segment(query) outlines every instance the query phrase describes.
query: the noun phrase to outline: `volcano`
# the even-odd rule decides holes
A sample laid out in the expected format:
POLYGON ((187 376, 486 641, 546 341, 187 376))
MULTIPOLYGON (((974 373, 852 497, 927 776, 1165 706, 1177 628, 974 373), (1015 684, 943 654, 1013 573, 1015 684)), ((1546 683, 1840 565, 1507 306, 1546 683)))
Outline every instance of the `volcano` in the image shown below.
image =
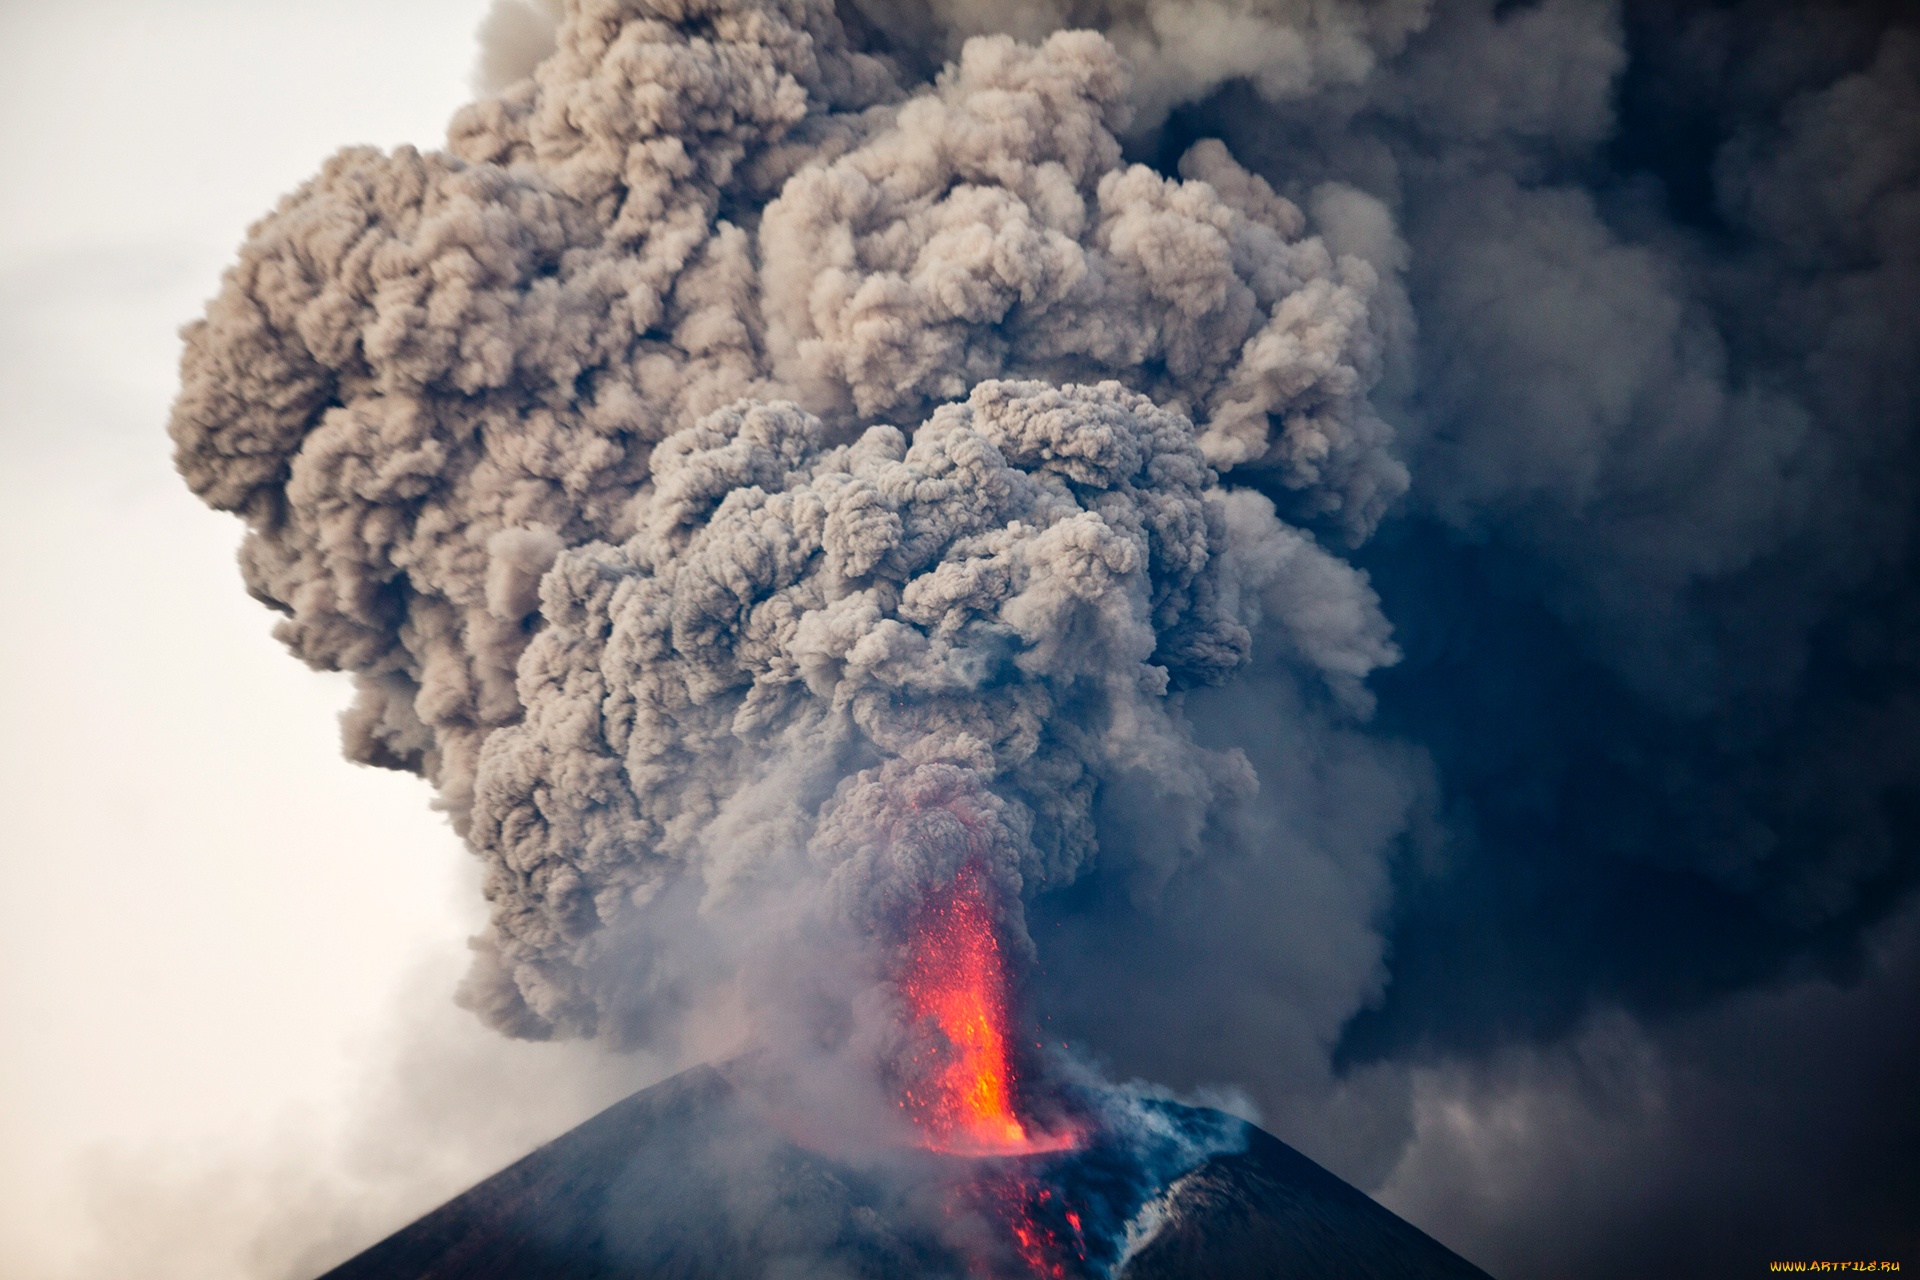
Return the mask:
POLYGON ((1188 1167, 1144 1173, 1133 1149, 1094 1140, 1078 1151, 1008 1160, 914 1151, 827 1155, 800 1145, 721 1067, 692 1069, 621 1101, 337 1267, 319 1280, 737 1280, 747 1277, 835 1277, 855 1280, 1029 1275, 1150 1280, 1287 1276, 1294 1280, 1488 1280, 1485 1273, 1263 1130, 1213 1111, 1156 1100, 1149 1104, 1156 1126, 1233 1135, 1232 1147, 1188 1167), (1011 1195, 1030 1213, 1018 1250, 995 1251, 994 1223, 982 1204, 1011 1195), (1036 1237, 1056 1249, 1052 1260, 1032 1248, 1036 1237))

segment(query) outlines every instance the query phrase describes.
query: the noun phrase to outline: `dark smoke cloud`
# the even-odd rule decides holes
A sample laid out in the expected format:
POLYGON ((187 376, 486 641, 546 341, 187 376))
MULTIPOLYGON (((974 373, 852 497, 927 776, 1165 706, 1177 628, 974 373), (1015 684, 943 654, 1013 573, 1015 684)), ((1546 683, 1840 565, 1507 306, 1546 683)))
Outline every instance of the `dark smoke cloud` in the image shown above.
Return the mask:
POLYGON ((1861 970, 1840 980, 1803 977, 1678 1013, 1631 1019, 1616 1009, 1597 1014, 1552 1044, 1509 1043, 1496 1052, 1416 1072, 1415 1109, 1419 1139, 1382 1194, 1399 1211, 1481 1240, 1482 1261, 1495 1274, 1622 1274, 1646 1266, 1681 1275, 1762 1273, 1771 1260, 1842 1258, 1867 1243, 1879 1259, 1905 1259, 1920 1243, 1911 1209, 1920 1192, 1911 1153, 1920 1138, 1920 1113, 1911 1084, 1920 1009, 1916 914, 1911 910, 1867 933, 1861 970))
POLYGON ((1920 402, 1920 27, 1892 5, 1295 2, 574 4, 558 27, 544 5, 501 0, 488 20, 479 87, 442 153, 345 151, 258 227, 188 348, 174 434, 195 490, 250 522, 243 569, 300 657, 360 674, 348 754, 424 773, 489 869, 495 920, 466 991, 489 1019, 522 1035, 599 1032, 652 1043, 726 1005, 730 974, 764 964, 764 904, 799 891, 831 919, 864 921, 985 850, 1036 966, 1036 1009, 1118 1072, 1248 1087, 1276 1130, 1508 1274, 1749 1273, 1751 1242, 1889 1258, 1914 1245, 1897 1190, 1917 1140, 1893 1080, 1914 1075, 1910 914, 1920 863, 1914 425, 1920 402))
MULTIPOLYGON (((1370 681, 1382 708, 1373 730, 1423 747, 1435 771, 1438 839, 1418 838, 1396 861, 1382 999, 1345 1024, 1334 1054, 1350 1087, 1370 1086, 1400 1063, 1507 1063, 1514 1052, 1572 1053, 1598 1016, 1649 1055, 1644 1098, 1567 1101, 1568 1076, 1522 1083, 1491 1064, 1449 1102, 1492 1123, 1505 1106, 1540 1106, 1503 1154, 1564 1192, 1465 1212, 1444 1188, 1414 1195, 1439 1233, 1522 1274, 1618 1274, 1685 1254, 1699 1274, 1743 1274, 1757 1240, 1892 1254, 1913 1244, 1898 1192, 1914 1143, 1898 1093, 1864 1083, 1829 1112, 1786 1032, 1718 1010, 1756 1007, 1814 1034, 1802 1005, 1756 997, 1811 970, 1874 993, 1857 1021, 1835 1026, 1834 1079, 1912 1074, 1913 1048, 1900 1034, 1912 953, 1868 947, 1869 931, 1911 902, 1916 873, 1914 530, 1920 108, 1913 30, 1893 8, 1743 5, 1704 8, 1449 4, 1364 86, 1270 107, 1246 84, 1175 111, 1152 155, 1213 134, 1288 195, 1345 182, 1384 202, 1407 249, 1404 283, 1417 328, 1408 380, 1384 382, 1375 398, 1397 428, 1413 479, 1407 500, 1356 560, 1370 571, 1404 661, 1370 681), (1633 1158, 1613 1162, 1555 1132, 1558 1105, 1637 1132, 1633 1158), (1763 1175, 1706 1177, 1747 1147, 1731 1117, 1778 1128, 1763 1175), (1640 1108, 1713 1111, 1715 1123, 1642 1124, 1640 1108), (1582 1179, 1593 1161, 1618 1172, 1582 1179)), ((1419 1138, 1400 1177, 1472 1181, 1419 1138)))

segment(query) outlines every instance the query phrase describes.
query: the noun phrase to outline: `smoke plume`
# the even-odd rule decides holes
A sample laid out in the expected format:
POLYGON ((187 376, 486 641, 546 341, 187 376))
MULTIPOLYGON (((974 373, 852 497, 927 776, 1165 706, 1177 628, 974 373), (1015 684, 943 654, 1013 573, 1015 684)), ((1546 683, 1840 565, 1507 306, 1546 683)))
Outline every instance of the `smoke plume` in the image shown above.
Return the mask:
MULTIPOLYGON (((1169 695, 1226 679, 1249 658, 1251 620, 1312 631, 1326 601, 1268 589, 1305 563, 1351 625, 1376 633, 1366 581, 1221 471, 1266 473, 1291 514, 1360 540, 1406 481, 1365 392, 1379 374, 1371 266, 1308 235, 1305 216, 1212 142, 1190 148, 1175 180, 1120 159, 1127 73, 1110 43, 1090 32, 973 40, 938 84, 909 92, 880 60, 853 49, 825 6, 722 3, 666 17, 646 5, 579 5, 535 74, 460 115, 445 154, 344 152, 256 228, 207 319, 189 332, 174 430, 183 472, 202 496, 249 519, 243 567, 253 593, 287 614, 279 634, 307 662, 360 676, 346 732, 351 757, 423 772, 486 867, 494 921, 465 994, 492 1022, 519 1035, 595 1034, 645 977, 601 961, 602 942, 685 879, 711 908, 807 863, 850 921, 869 929, 980 858, 1018 917, 1021 897, 1071 885, 1094 858, 1093 797, 1100 784, 1137 783, 1167 806, 1159 863, 1195 858, 1206 813, 1253 782, 1243 757, 1196 747, 1169 695)), ((1349 685, 1391 652, 1376 638, 1358 660, 1334 639, 1327 675, 1349 685)))
MULTIPOLYGON (((732 1023, 871 1048, 898 1022, 874 978, 898 970, 903 920, 966 867, 990 882, 1035 1014, 1121 1072, 1248 1087, 1284 1137, 1406 1206, 1462 1204, 1445 1152, 1473 1145, 1435 1114, 1645 1115, 1664 1098, 1712 1097, 1721 1134, 1788 1104, 1806 1077, 1778 1051, 1750 1087, 1676 1075, 1662 1057, 1735 1073, 1721 1045, 1786 983, 1860 983, 1904 1009, 1913 948, 1877 943, 1920 882, 1913 427, 1920 410, 1920 31, 1891 7, 1297 0, 568 0, 498 0, 484 27, 478 100, 454 118, 444 151, 346 149, 258 224, 186 346, 171 433, 193 490, 248 523, 241 570, 295 655, 358 681, 343 732, 352 760, 422 773, 485 868, 492 915, 461 999, 507 1033, 671 1047, 732 1023), (1644 1055, 1646 1090, 1566 1084, 1600 1041, 1644 1055)), ((1742 1275, 1751 1234, 1712 1133, 1679 1124, 1642 1132, 1636 1160, 1690 1170, 1687 1224, 1647 1231, 1642 1267, 1687 1231, 1693 1257, 1742 1275)), ((1424 1224, 1514 1273, 1602 1274, 1627 1262, 1595 1244, 1556 1254, 1551 1220, 1610 1221, 1629 1211, 1524 1202, 1424 1224)), ((1805 1247, 1858 1257, 1912 1243, 1896 1219, 1808 1211, 1805 1247)), ((1842 1122, 1778 1157, 1879 1175, 1905 1158, 1842 1122)), ((1563 1141, 1504 1139, 1552 1187, 1583 1157, 1563 1141)))

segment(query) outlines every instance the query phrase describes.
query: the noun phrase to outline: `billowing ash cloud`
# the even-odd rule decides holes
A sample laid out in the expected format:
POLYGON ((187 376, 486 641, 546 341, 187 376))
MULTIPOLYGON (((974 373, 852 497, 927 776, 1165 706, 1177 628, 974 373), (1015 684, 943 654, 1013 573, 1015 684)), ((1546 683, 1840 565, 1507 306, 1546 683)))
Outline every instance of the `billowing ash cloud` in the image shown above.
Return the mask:
POLYGON ((695 6, 589 3, 571 9, 534 74, 459 115, 446 153, 345 151, 255 229, 206 320, 190 329, 173 429, 183 473, 206 499, 249 520, 242 565, 254 594, 287 614, 279 635, 307 662, 360 675, 346 740, 354 759, 424 772, 486 866, 495 920, 466 995, 492 1022, 521 1035, 594 1034, 644 977, 598 960, 602 936, 685 879, 711 908, 812 867, 851 921, 873 928, 969 859, 985 859, 1018 919, 1020 897, 1072 884, 1096 858, 1095 792, 1122 782, 1161 799, 1164 825, 1135 856, 1170 871, 1192 857, 1215 802, 1254 789, 1244 756, 1197 747, 1168 694, 1225 680, 1249 659, 1252 622, 1284 635, 1352 702, 1368 669, 1393 657, 1365 581, 1253 491, 1221 485, 1222 471, 1263 475, 1288 516, 1358 542, 1407 480, 1366 394, 1381 370, 1373 267, 1308 235, 1305 215, 1211 141, 1189 148, 1173 178, 1120 159, 1127 74, 1111 44, 1093 32, 974 40, 933 86, 904 86, 884 61, 853 49, 827 6, 739 2, 695 6), (906 837, 930 803, 965 830, 906 837))
POLYGON ((508 1031, 654 1041, 727 1002, 728 974, 833 962, 772 922, 804 915, 833 936, 886 939, 889 918, 963 862, 989 868, 1032 973, 1035 1011, 1119 1072, 1247 1087, 1278 1131, 1506 1275, 1755 1270, 1773 1256, 1895 1256, 1915 1240, 1885 1189, 1912 1187, 1911 1043, 1869 1030, 1910 1018, 1919 803, 1920 29, 1897 6, 1472 0, 871 0, 693 3, 497 1, 471 106, 440 153, 345 151, 258 227, 188 346, 173 430, 195 491, 249 521, 242 568, 300 657, 359 676, 348 754, 425 774, 488 869, 494 913, 466 998, 508 1031), (1826 1074, 1852 1082, 1819 1125, 1778 1121, 1826 1074), (1814 1074, 1791 1048, 1800 1024, 1844 1045, 1814 1074), (1762 1187, 1728 1134, 1772 1131, 1762 1187), (1793 1169, 1828 1169, 1845 1187, 1804 1196, 1793 1169))
MULTIPOLYGON (((525 721, 498 731, 481 748, 470 833, 493 866, 502 955, 515 985, 498 990, 517 1025, 522 999, 540 1024, 593 1031, 599 1004, 580 987, 578 947, 690 867, 720 899, 805 847, 856 921, 877 930, 972 861, 984 860, 1008 897, 1072 883, 1096 854, 1090 808, 1097 780, 1133 774, 1178 806, 1203 807, 1246 766, 1199 750, 1163 705, 1169 684, 1218 682, 1245 660, 1250 637, 1232 609, 1250 582, 1221 578, 1228 509, 1186 420, 1121 387, 989 381, 912 431, 881 424, 834 448, 821 421, 790 403, 742 402, 670 436, 651 455, 652 486, 634 501, 635 537, 563 553, 542 582, 542 628, 519 664, 525 721)), ((1251 538, 1289 536, 1256 496, 1251 538)))

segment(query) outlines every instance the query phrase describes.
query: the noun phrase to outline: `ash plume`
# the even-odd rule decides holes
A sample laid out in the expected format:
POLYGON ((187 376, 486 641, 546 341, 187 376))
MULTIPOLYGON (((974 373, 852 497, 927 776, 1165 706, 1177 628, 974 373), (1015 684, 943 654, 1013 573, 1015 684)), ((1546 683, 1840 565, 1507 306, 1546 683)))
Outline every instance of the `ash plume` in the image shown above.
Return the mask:
POLYGON ((242 572, 304 661, 357 675, 348 756, 423 774, 486 868, 494 916, 462 998, 509 1033, 665 1045, 736 1017, 801 1044, 828 1023, 795 987, 834 988, 868 1047, 897 1016, 870 1004, 904 904, 972 865, 990 877, 1037 1016, 1120 1074, 1246 1087, 1281 1134, 1504 1274, 1607 1275, 1684 1255, 1700 1274, 1751 1274, 1756 1239, 1835 1256, 1915 1247, 1885 1188, 1912 1187, 1911 1043, 1868 1030, 1909 1017, 1920 805, 1915 423, 1920 421, 1920 26, 1890 4, 1258 0, 688 2, 496 0, 476 83, 441 152, 345 150, 257 226, 187 346, 172 432, 194 491, 248 521, 242 572), (1724 1135, 1769 1124, 1809 1088, 1807 1067, 1751 1012, 1839 1003, 1846 1113, 1779 1138, 1758 1187, 1724 1135), (1502 1116, 1632 1130, 1631 1159, 1502 1116), (1794 1167, 1834 1169, 1852 1190, 1797 1195, 1794 1167), (1495 1149, 1530 1174, 1516 1181, 1457 1157, 1495 1149), (1684 1214, 1646 1205, 1646 1185, 1686 1184, 1684 1214))
POLYGON ((461 112, 444 153, 345 151, 255 228, 206 320, 190 328, 173 428, 182 472, 202 497, 249 520, 242 566, 253 594, 286 614, 278 634, 306 662, 359 675, 345 734, 352 759, 422 772, 486 867, 494 915, 465 998, 517 1035, 625 1033, 615 1008, 647 979, 601 959, 602 940, 685 880, 709 910, 760 885, 816 879, 867 927, 968 858, 985 858, 1022 942, 1021 896, 1070 885, 1095 858, 1094 791, 1125 779, 1162 799, 1168 824, 1135 858, 1170 869, 1197 856, 1208 812, 1253 784, 1243 757, 1197 747, 1169 695, 1226 679, 1249 659, 1251 621, 1297 632, 1343 690, 1392 656, 1365 581, 1256 492, 1222 484, 1222 472, 1266 475, 1285 515, 1356 543, 1406 484, 1367 392, 1380 369, 1373 266, 1309 234, 1305 215, 1211 141, 1190 148, 1172 178, 1120 157, 1128 74, 1110 42, 1091 32, 973 39, 933 85, 905 85, 887 62, 853 47, 822 4, 586 4, 571 7, 535 74, 461 112), (991 835, 901 837, 923 795, 978 811, 991 835))

